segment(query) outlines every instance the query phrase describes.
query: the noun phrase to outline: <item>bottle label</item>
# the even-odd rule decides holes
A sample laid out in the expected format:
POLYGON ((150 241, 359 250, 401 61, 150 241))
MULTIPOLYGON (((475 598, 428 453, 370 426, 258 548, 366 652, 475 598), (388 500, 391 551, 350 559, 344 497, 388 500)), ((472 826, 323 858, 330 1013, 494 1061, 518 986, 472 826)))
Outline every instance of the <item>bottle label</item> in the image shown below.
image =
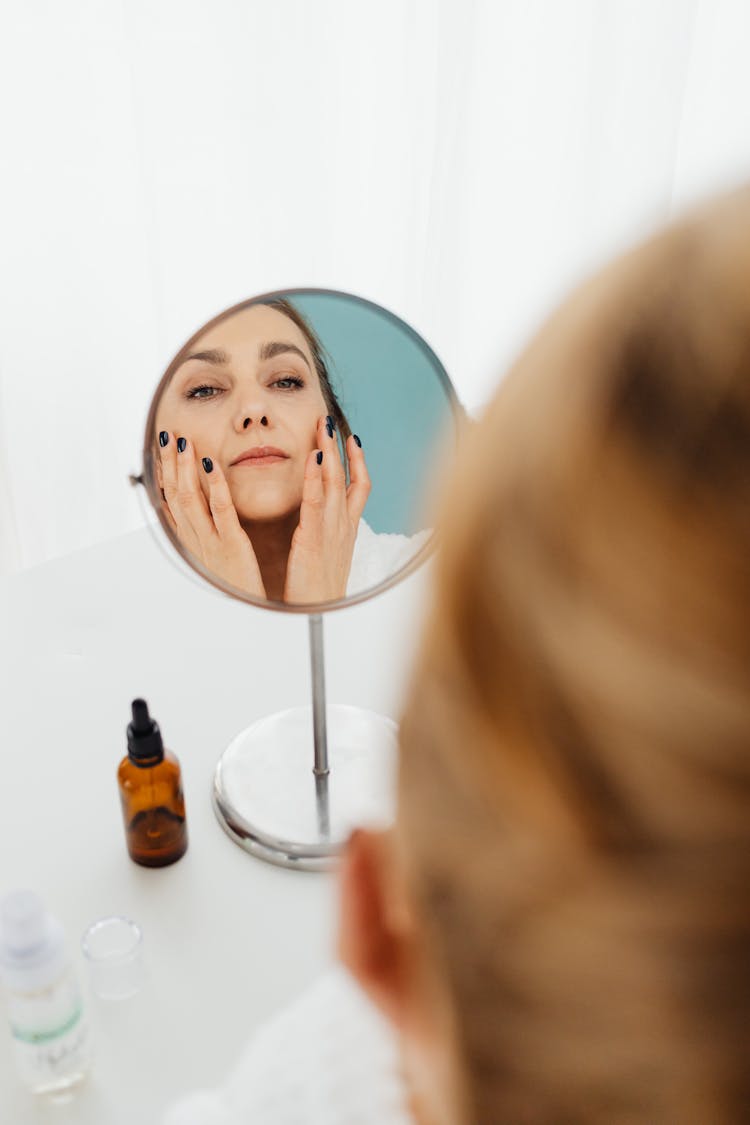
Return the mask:
POLYGON ((36 1091, 60 1089, 79 1080, 87 1072, 89 1057, 89 1034, 77 986, 70 977, 53 988, 32 995, 12 997, 9 1010, 11 1033, 13 1037, 16 1060, 20 1076, 27 1086, 36 1091))
POLYGON ((48 1036, 42 1039, 14 1038, 16 1061, 20 1077, 27 1086, 38 1092, 63 1088, 80 1080, 88 1070, 89 1056, 88 1028, 79 1013, 74 1025, 61 1030, 54 1037, 48 1036))
POLYGON ((82 1017, 82 1009, 80 1005, 72 1014, 68 1020, 57 1028, 40 1030, 27 1030, 11 1024, 11 1031, 14 1038, 24 1043, 36 1044, 50 1042, 62 1038, 72 1030, 82 1017))

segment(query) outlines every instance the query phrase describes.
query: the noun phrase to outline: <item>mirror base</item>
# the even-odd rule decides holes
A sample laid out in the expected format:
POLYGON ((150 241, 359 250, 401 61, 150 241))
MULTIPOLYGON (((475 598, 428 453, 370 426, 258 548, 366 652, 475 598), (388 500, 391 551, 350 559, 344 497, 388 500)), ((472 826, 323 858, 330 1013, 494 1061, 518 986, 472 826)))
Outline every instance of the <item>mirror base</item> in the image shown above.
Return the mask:
POLYGON ((301 706, 263 718, 238 734, 220 758, 214 776, 212 802, 219 824, 235 843, 257 857, 277 865, 305 870, 332 870, 352 828, 364 826, 382 828, 392 824, 395 807, 395 779, 397 752, 397 725, 391 719, 357 707, 335 704, 326 706, 329 775, 316 778, 313 769, 312 707, 301 706))

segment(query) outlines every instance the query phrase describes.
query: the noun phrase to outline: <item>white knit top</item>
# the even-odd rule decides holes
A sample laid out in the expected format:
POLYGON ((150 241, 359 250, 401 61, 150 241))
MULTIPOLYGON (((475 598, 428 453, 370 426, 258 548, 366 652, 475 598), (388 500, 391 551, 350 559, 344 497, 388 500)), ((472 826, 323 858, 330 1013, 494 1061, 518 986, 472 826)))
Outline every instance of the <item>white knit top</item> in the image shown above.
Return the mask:
POLYGON ((347 596, 372 588, 390 577, 408 563, 425 544, 431 535, 430 528, 420 531, 411 536, 391 533, 375 533, 364 520, 360 520, 347 587, 347 596))
POLYGON ((407 1109, 405 1086, 401 1077, 397 1041, 389 1025, 343 968, 336 967, 317 980, 302 996, 263 1027, 252 1037, 232 1074, 220 1089, 192 1093, 171 1107, 161 1125, 380 1125, 415 1125, 407 1109))

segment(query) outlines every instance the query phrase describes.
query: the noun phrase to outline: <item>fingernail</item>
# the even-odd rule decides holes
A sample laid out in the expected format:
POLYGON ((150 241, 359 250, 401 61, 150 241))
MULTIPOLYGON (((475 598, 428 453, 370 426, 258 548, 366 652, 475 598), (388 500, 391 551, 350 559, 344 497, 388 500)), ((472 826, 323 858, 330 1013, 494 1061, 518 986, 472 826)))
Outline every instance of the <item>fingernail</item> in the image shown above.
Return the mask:
POLYGON ((165 447, 168 443, 169 439, 169 435, 167 431, 161 431, 159 434, 159 441, 161 448, 165 447))
POLYGON ((180 453, 184 451, 187 443, 185 437, 180 437, 177 441, 177 448, 180 453))
POLYGON ((323 455, 322 451, 317 451, 316 456, 316 460, 318 465, 322 465, 323 455))
POLYGON ((329 420, 326 424, 326 431, 329 438, 333 438, 333 428, 329 420))
POLYGON ((326 417, 326 421, 327 425, 333 430, 335 430, 335 419, 330 415, 326 417))
POLYGON ((202 464, 204 469, 207 474, 212 472, 213 468, 213 464, 212 460, 208 457, 204 457, 202 460, 202 464))
POLYGON ((362 443, 360 439, 357 434, 352 434, 353 438, 357 446, 360 448, 362 447, 362 443))

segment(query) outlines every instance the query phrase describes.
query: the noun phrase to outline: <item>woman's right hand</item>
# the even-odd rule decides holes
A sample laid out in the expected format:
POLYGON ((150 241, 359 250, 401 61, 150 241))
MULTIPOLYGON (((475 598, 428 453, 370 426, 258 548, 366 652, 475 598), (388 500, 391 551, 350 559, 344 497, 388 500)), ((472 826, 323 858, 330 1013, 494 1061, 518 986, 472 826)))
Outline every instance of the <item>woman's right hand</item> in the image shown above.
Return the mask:
POLYGON ((163 431, 160 435, 157 474, 164 496, 166 517, 179 542, 202 563, 205 569, 225 582, 255 597, 266 598, 265 589, 251 541, 241 525, 224 475, 219 464, 206 456, 199 461, 190 438, 179 438, 171 432, 163 431), (203 474, 208 486, 208 500, 204 494, 198 474, 203 474))

